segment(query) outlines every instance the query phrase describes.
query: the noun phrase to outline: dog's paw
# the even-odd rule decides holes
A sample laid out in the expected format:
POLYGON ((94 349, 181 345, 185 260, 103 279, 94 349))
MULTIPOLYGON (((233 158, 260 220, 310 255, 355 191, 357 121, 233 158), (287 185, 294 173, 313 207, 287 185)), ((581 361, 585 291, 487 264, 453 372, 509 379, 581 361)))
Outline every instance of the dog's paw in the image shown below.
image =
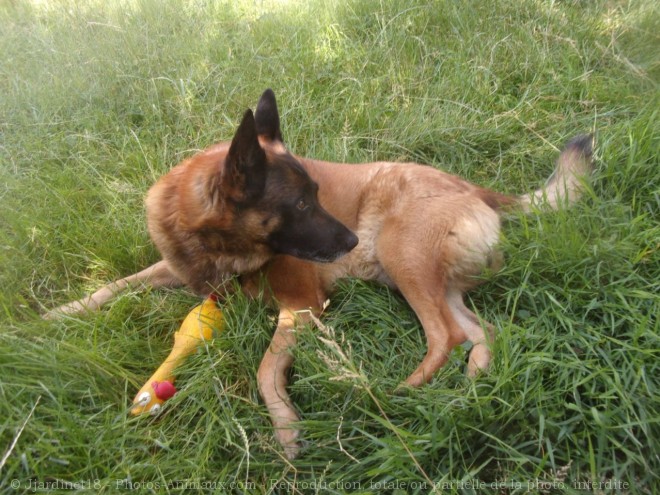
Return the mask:
POLYGON ((300 434, 300 430, 295 429, 288 427, 290 428, 278 428, 275 432, 275 437, 279 444, 281 445, 288 460, 293 460, 298 457, 301 447, 298 441, 300 434))
POLYGON ((299 417, 293 409, 287 408, 288 409, 278 411, 278 416, 273 422, 275 439, 282 447, 286 456, 289 460, 293 460, 299 455, 301 447, 298 441, 301 432, 293 425, 299 421, 299 417))
POLYGON ((491 352, 487 345, 483 343, 478 343, 473 346, 468 356, 467 374, 468 378, 474 379, 483 374, 487 373, 492 356, 491 352))
POLYGON ((87 297, 78 300, 70 302, 56 308, 51 309, 42 314, 42 318, 46 320, 55 320, 60 319, 68 315, 76 315, 94 311, 100 306, 92 297, 87 297))
POLYGON ((57 320, 62 318, 68 315, 73 315, 85 312, 87 308, 81 301, 75 301, 53 309, 51 309, 43 313, 42 314, 42 318, 46 320, 57 320))
POLYGON ((405 381, 398 384, 396 388, 395 387, 393 391, 392 389, 392 394, 399 397, 403 397, 410 396, 413 391, 414 391, 415 387, 412 386, 405 381))

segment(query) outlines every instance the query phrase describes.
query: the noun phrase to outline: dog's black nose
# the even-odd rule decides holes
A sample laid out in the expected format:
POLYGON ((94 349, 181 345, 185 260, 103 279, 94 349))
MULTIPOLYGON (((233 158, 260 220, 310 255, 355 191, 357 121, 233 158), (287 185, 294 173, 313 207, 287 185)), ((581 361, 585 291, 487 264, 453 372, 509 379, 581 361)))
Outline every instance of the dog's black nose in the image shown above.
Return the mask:
POLYGON ((346 246, 346 252, 348 252, 355 248, 358 244, 359 242, 359 238, 353 232, 349 231, 347 231, 343 244, 346 246))

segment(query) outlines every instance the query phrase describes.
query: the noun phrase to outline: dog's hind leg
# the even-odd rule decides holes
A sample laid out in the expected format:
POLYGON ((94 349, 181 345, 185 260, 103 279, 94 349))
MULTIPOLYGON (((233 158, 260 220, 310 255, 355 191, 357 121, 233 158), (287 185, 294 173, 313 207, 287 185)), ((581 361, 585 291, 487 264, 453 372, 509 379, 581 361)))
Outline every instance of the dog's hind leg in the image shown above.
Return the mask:
POLYGON ((436 238, 421 238, 417 233, 420 229, 403 221, 399 222, 391 220, 381 233, 377 249, 378 258, 388 277, 400 291, 416 314, 423 328, 427 341, 427 353, 418 367, 407 379, 405 383, 416 388, 431 380, 434 373, 446 363, 453 348, 465 341, 467 337, 447 299, 448 294, 454 289, 448 279, 448 269, 443 263, 443 257, 428 256, 435 251, 438 243, 436 238), (417 242, 408 242, 413 238, 417 242))
POLYGON ((480 321, 476 315, 469 309, 465 306, 462 293, 457 290, 450 290, 447 294, 447 301, 455 319, 462 328, 467 339, 474 345, 470 351, 468 360, 467 375, 473 377, 477 375, 488 368, 492 355, 490 348, 494 338, 494 327, 491 323, 484 321, 480 321))
POLYGON ((418 367, 406 380, 407 385, 417 387, 431 380, 434 373, 446 363, 453 348, 466 340, 465 334, 457 322, 445 298, 445 282, 434 263, 433 258, 416 258, 412 256, 408 259, 405 248, 399 251, 398 247, 389 246, 379 253, 379 258, 388 276, 400 291, 416 314, 423 328, 427 342, 427 353, 418 367))
POLYGON ((120 293, 128 289, 141 286, 154 288, 167 287, 177 287, 183 285, 180 281, 171 271, 167 263, 162 260, 139 272, 108 284, 95 292, 76 301, 71 302, 54 309, 50 310, 42 316, 46 319, 55 319, 68 314, 77 314, 87 312, 95 311, 112 299, 120 293))
POLYGON ((416 370, 407 378, 406 383, 411 386, 416 387, 430 381, 437 370, 441 368, 446 363, 453 348, 465 341, 465 335, 456 321, 452 312, 436 287, 434 293, 421 293, 416 290, 411 291, 407 288, 398 286, 417 315, 423 327, 428 347, 426 355, 416 370))

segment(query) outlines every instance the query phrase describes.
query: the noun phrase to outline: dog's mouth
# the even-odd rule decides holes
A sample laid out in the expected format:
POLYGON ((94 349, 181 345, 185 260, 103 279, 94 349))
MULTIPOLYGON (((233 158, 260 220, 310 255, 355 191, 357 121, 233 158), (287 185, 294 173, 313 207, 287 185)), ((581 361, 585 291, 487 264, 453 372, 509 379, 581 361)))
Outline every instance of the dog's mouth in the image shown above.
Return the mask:
POLYGON ((290 249, 284 249, 280 250, 275 247, 275 251, 281 254, 287 254, 305 260, 320 263, 330 263, 335 261, 346 255, 354 249, 359 244, 359 239, 354 233, 347 231, 340 244, 336 249, 328 250, 327 246, 317 249, 309 249, 297 247, 290 249))
POLYGON ((344 250, 330 255, 316 254, 312 254, 308 259, 315 262, 322 263, 330 263, 335 261, 341 258, 350 252, 350 250, 344 250))

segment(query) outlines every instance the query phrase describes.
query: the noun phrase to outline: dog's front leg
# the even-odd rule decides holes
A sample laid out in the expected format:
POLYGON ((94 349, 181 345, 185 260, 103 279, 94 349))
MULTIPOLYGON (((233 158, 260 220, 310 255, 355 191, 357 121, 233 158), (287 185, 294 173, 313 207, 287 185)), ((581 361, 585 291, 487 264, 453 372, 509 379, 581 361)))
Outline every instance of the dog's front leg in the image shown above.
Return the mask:
POLYGON ((46 319, 56 319, 68 314, 78 314, 86 312, 92 312, 97 310, 120 293, 128 289, 138 287, 141 285, 154 288, 167 287, 177 287, 183 284, 173 273, 170 269, 166 261, 162 260, 137 273, 110 283, 90 295, 48 311, 42 316, 46 319))
POLYGON ((295 314, 292 310, 281 308, 277 327, 271 343, 264 356, 260 365, 257 376, 260 394, 269 411, 272 422, 275 429, 275 437, 284 449, 286 456, 290 459, 294 459, 298 454, 300 447, 297 441, 300 432, 291 425, 300 420, 294 409, 286 389, 287 383, 287 372, 293 361, 292 350, 296 343, 295 329, 296 325, 303 316, 295 314))

